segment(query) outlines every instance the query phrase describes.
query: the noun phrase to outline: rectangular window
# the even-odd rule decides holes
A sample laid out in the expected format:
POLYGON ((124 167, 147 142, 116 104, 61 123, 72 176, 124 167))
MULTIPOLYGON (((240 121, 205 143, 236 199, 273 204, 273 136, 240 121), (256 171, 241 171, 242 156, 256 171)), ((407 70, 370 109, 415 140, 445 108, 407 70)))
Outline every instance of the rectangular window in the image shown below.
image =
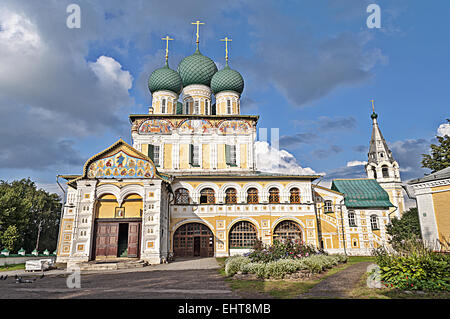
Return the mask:
POLYGON ((352 211, 351 211, 348 213, 349 227, 357 227, 356 221, 356 217, 354 212, 352 211))
POLYGON ((199 146, 197 145, 190 144, 190 164, 193 166, 199 167, 199 146))
POLYGON ((185 114, 189 114, 189 103, 190 102, 186 101, 185 106, 185 114))
POLYGON ((326 200, 324 203, 324 212, 327 213, 333 212, 332 201, 330 200, 326 200))
POLYGON ((225 145, 225 149, 226 161, 227 165, 232 166, 236 166, 236 145, 225 145))
POLYGON ((200 112, 199 101, 197 100, 195 101, 194 102, 194 114, 200 114, 200 112))
POLYGON ((165 114, 166 112, 166 99, 164 98, 163 97, 162 102, 161 113, 165 114))
POLYGON ((207 99, 205 102, 205 115, 209 115, 209 102, 207 99))
POLYGON ((150 145, 148 145, 148 157, 154 162, 155 166, 159 166, 160 162, 160 146, 150 145))
POLYGON ((231 102, 228 98, 227 103, 227 114, 231 114, 232 113, 231 102))

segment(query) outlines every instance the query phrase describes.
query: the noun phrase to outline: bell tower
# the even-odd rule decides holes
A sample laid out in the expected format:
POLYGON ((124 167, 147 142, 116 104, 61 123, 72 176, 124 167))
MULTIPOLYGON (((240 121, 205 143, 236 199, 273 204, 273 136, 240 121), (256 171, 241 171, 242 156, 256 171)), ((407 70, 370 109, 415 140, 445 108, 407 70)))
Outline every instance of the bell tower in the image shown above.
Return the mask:
POLYGON ((402 184, 398 162, 394 159, 393 155, 386 142, 382 134, 377 121, 378 115, 374 109, 374 100, 371 100, 373 112, 371 115, 372 123, 372 132, 368 156, 368 162, 365 167, 368 178, 372 179, 376 179, 379 184, 383 187, 389 195, 391 203, 397 207, 390 210, 395 213, 390 217, 401 217, 405 207, 403 196, 402 184))

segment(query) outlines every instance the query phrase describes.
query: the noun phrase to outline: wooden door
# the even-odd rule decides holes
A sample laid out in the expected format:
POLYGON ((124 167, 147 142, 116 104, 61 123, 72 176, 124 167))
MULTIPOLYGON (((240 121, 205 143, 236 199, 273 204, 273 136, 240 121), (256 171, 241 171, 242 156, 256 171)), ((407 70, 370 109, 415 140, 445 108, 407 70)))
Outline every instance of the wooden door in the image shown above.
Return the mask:
POLYGON ((136 258, 139 257, 139 247, 140 227, 140 223, 136 222, 137 223, 129 223, 128 236, 128 257, 136 258))
POLYGON ((96 246, 96 257, 117 257, 118 225, 117 223, 97 223, 96 246))
POLYGON ((194 256, 200 256, 200 243, 201 237, 194 237, 194 256))

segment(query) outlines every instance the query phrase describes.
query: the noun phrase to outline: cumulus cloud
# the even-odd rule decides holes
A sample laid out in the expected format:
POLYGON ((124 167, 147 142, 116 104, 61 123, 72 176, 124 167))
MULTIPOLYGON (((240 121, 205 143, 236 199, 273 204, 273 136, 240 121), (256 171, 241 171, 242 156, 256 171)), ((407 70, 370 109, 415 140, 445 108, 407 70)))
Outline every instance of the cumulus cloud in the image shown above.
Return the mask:
POLYGON ((440 125, 437 130, 437 134, 440 136, 450 136, 450 123, 444 123, 440 125))
POLYGON ((343 150, 342 148, 336 145, 331 145, 327 148, 329 149, 319 149, 312 151, 312 154, 315 158, 320 159, 325 159, 331 156, 342 152, 343 150))
POLYGON ((305 168, 301 167, 294 156, 290 153, 285 150, 279 150, 272 147, 266 142, 260 141, 255 142, 256 161, 256 165, 258 170, 265 172, 278 173, 298 175, 306 175, 317 174, 314 170, 309 167, 305 168))

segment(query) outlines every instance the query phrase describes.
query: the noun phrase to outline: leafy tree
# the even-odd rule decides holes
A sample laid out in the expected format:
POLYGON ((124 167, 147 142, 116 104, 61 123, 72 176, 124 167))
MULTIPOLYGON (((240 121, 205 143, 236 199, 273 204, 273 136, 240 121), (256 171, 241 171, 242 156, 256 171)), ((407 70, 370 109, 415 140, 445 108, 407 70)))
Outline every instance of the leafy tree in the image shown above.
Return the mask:
POLYGON ((10 251, 14 251, 17 245, 17 243, 20 238, 18 231, 16 226, 12 225, 11 225, 1 234, 0 241, 2 247, 7 249, 10 251))
POLYGON ((0 238, 2 238, 10 226, 14 226, 17 230, 19 237, 13 248, 23 247, 27 251, 31 251, 37 247, 41 251, 45 249, 52 251, 56 250, 56 245, 58 233, 61 208, 61 200, 57 194, 51 194, 41 189, 37 189, 36 184, 29 179, 22 179, 22 180, 10 182, 0 181, 0 238))
POLYGON ((411 208, 403 214, 401 218, 393 218, 390 224, 387 225, 387 233, 392 236, 390 240, 390 243, 393 247, 395 249, 401 246, 406 241, 413 239, 421 239, 421 232, 418 212, 418 208, 411 208))
MULTIPOLYGON (((438 138, 439 145, 435 144, 431 144, 431 154, 422 154, 423 158, 421 164, 422 162, 422 167, 431 169, 433 173, 443 169, 450 166, 450 138, 449 134, 444 136, 436 136, 437 140, 438 138)), ((447 119, 447 121, 450 125, 450 119, 447 119)))

